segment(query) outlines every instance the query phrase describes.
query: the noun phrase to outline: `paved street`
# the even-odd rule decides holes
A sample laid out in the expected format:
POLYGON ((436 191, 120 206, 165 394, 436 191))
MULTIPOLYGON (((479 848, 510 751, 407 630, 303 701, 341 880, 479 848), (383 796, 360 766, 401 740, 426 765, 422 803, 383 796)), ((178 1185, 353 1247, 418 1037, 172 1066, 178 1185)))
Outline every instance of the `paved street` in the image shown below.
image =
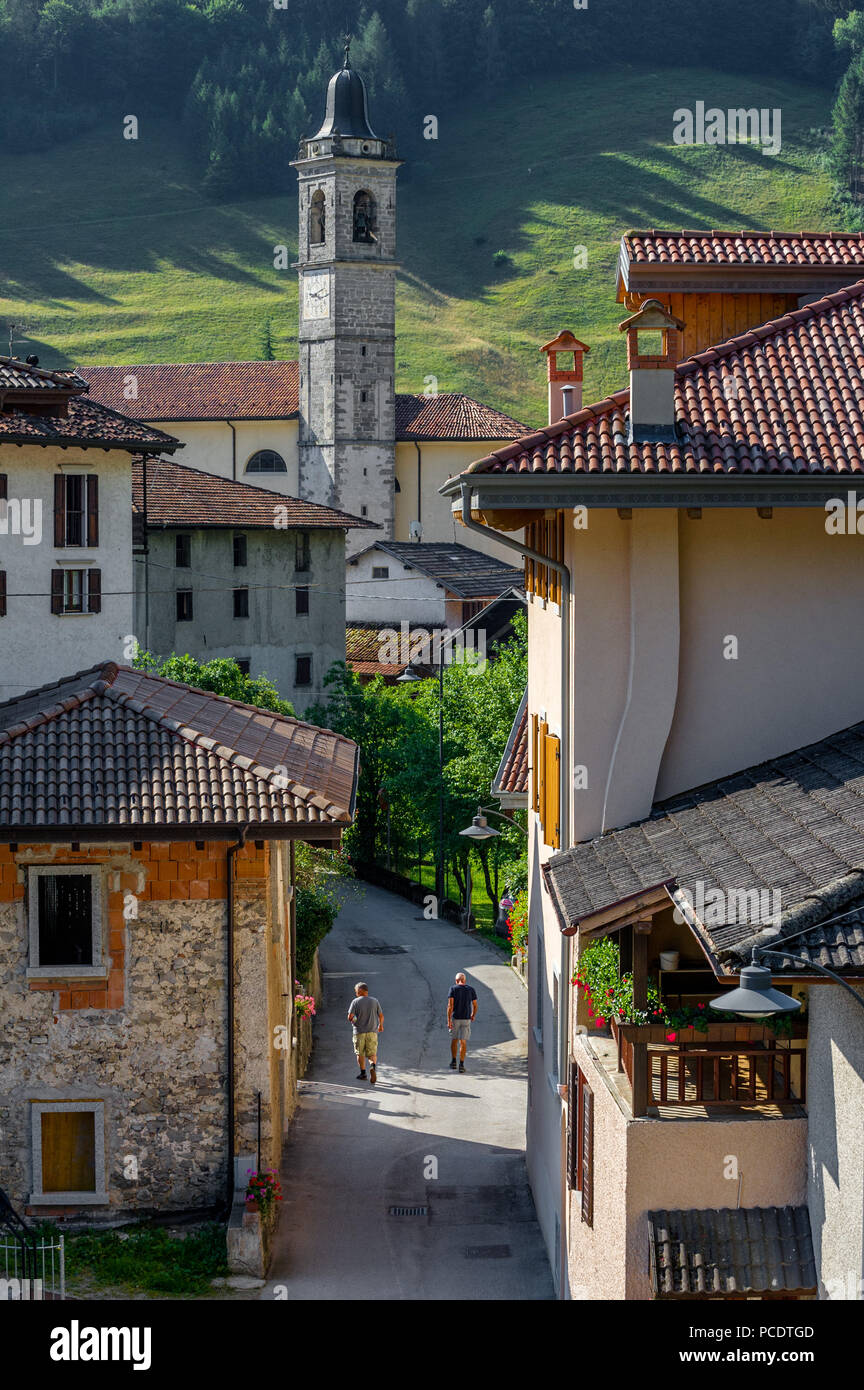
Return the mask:
POLYGON ((423 921, 419 907, 369 886, 357 884, 321 952, 326 1000, 316 1022, 316 1044, 283 1162, 284 1203, 270 1280, 260 1297, 272 1300, 274 1284, 286 1285, 289 1299, 552 1299, 551 1278, 527 1183, 524 1158, 526 992, 502 955, 447 923, 423 921), (377 1087, 358 1081, 346 1014, 356 980, 365 979, 385 1012, 377 1087), (445 1023, 447 993, 459 968, 478 993, 478 1010, 464 1075, 449 1071, 449 1036, 445 1023), (423 1215, 392 1215, 391 1207, 426 1207, 423 1215))

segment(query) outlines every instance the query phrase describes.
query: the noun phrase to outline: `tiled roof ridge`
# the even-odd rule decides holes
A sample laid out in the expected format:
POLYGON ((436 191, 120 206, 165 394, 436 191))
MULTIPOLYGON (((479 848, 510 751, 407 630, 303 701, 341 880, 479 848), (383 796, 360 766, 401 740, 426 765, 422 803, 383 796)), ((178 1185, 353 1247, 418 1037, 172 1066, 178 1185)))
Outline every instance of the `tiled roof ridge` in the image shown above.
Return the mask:
MULTIPOLYGON (((809 929, 815 930, 827 924, 824 917, 841 916, 844 909, 861 900, 864 895, 864 865, 857 865, 835 879, 812 891, 781 912, 778 926, 763 929, 729 947, 718 946, 717 954, 720 959, 742 956, 754 946, 768 949, 772 942, 780 944, 794 927, 796 936, 805 935, 809 929)), ((794 953, 796 946, 794 939, 789 945, 794 953)))
POLYGON ((692 355, 677 365, 675 375, 690 375, 702 366, 709 366, 731 355, 740 348, 764 342, 799 324, 822 316, 835 307, 864 298, 864 279, 860 279, 851 285, 832 292, 805 306, 788 311, 784 314, 692 355))
POLYGON ((0 365, 37 377, 50 381, 59 386, 75 389, 89 390, 88 383, 73 370, 65 371, 48 369, 27 362, 13 356, 5 355, 0 355, 0 365))
POLYGON ((116 677, 118 670, 116 663, 108 662, 89 668, 63 680, 44 687, 38 687, 0 705, 0 709, 30 698, 41 690, 48 692, 87 676, 97 677, 90 683, 83 685, 74 693, 4 729, 0 730, 0 747, 40 726, 51 722, 69 710, 79 707, 96 696, 103 694, 107 687, 116 677))
POLYGON ((128 667, 116 667, 111 682, 98 682, 101 688, 93 691, 111 699, 192 745, 197 746, 265 782, 279 791, 289 792, 303 802, 329 814, 336 820, 350 821, 350 810, 339 806, 283 773, 279 773, 220 743, 214 738, 148 706, 125 692, 115 689, 113 683, 120 672, 130 672, 186 692, 192 691, 213 700, 227 703, 239 710, 308 729, 316 733, 332 733, 298 719, 179 682, 128 667))
POLYGON ((505 462, 544 442, 548 443, 570 431, 574 426, 610 413, 618 407, 624 407, 629 404, 630 388, 623 388, 618 391, 563 418, 540 428, 512 443, 470 464, 465 473, 479 472, 487 465, 496 461, 505 462))
POLYGON ((730 237, 757 236, 776 239, 789 238, 815 238, 837 240, 847 239, 864 241, 864 232, 847 232, 800 230, 783 230, 758 228, 694 229, 683 229, 679 231, 653 228, 631 228, 624 234, 625 238, 636 237, 661 237, 665 239, 689 237, 712 237, 717 238, 730 237))

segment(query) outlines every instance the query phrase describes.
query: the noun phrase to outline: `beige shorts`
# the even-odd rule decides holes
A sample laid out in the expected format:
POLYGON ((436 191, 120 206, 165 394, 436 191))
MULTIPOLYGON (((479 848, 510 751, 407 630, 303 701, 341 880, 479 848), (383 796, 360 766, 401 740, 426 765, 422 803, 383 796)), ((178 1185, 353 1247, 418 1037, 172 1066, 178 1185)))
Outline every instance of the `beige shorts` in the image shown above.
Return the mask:
POLYGON ((354 1035, 354 1048, 355 1052, 358 1057, 367 1057, 374 1060, 377 1056, 378 1042, 378 1032, 369 1032, 361 1033, 359 1032, 354 1035))
POLYGON ((471 1033, 471 1021, 464 1019, 451 1019, 453 1040, 469 1040, 471 1033))

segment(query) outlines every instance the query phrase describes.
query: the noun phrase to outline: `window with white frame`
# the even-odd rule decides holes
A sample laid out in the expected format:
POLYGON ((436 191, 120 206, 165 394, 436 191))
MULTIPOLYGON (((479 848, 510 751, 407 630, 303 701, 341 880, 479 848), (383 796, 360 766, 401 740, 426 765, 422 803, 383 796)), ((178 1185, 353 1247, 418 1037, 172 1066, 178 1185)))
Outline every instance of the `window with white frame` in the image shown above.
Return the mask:
POLYGON ((105 1160, 104 1105, 101 1100, 33 1102, 31 1108, 33 1167, 33 1188, 29 1202, 34 1205, 107 1204, 105 1160))
POLYGON ((102 912, 102 883, 100 873, 92 868, 80 866, 42 866, 29 868, 28 899, 29 939, 30 949, 29 974, 47 977, 59 975, 77 977, 104 974, 102 912))

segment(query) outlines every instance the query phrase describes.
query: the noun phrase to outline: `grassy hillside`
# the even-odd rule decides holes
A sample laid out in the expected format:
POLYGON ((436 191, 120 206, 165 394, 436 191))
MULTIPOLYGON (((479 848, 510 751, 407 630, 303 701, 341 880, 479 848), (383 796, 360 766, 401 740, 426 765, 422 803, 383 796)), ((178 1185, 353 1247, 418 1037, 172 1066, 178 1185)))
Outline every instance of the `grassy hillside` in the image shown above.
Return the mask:
MULTIPOLYGON (((423 159, 401 174, 398 390, 422 390, 425 376, 435 374, 442 390, 466 390, 532 423, 543 419, 545 391, 538 345, 566 325, 588 342, 586 401, 623 385, 625 357, 614 290, 618 238, 630 226, 828 228, 828 182, 820 156, 830 99, 827 91, 688 69, 649 73, 613 68, 603 75, 535 83, 440 116, 440 139, 425 146, 423 159), (672 111, 700 100, 720 106, 781 107, 783 120, 783 153, 771 158, 750 147, 682 148, 671 145, 672 111), (573 247, 588 247, 588 269, 573 269, 573 247), (492 260, 500 249, 511 259, 502 270, 492 260)), ((296 205, 292 173, 284 192, 270 198, 214 206, 202 200, 180 150, 176 126, 143 124, 138 142, 124 141, 118 124, 39 155, 0 155, 0 319, 25 324, 28 338, 15 352, 37 351, 44 365, 257 357, 262 325, 270 317, 277 355, 292 356, 296 347, 297 292, 295 272, 273 269, 273 247, 281 242, 296 250, 296 205)))

